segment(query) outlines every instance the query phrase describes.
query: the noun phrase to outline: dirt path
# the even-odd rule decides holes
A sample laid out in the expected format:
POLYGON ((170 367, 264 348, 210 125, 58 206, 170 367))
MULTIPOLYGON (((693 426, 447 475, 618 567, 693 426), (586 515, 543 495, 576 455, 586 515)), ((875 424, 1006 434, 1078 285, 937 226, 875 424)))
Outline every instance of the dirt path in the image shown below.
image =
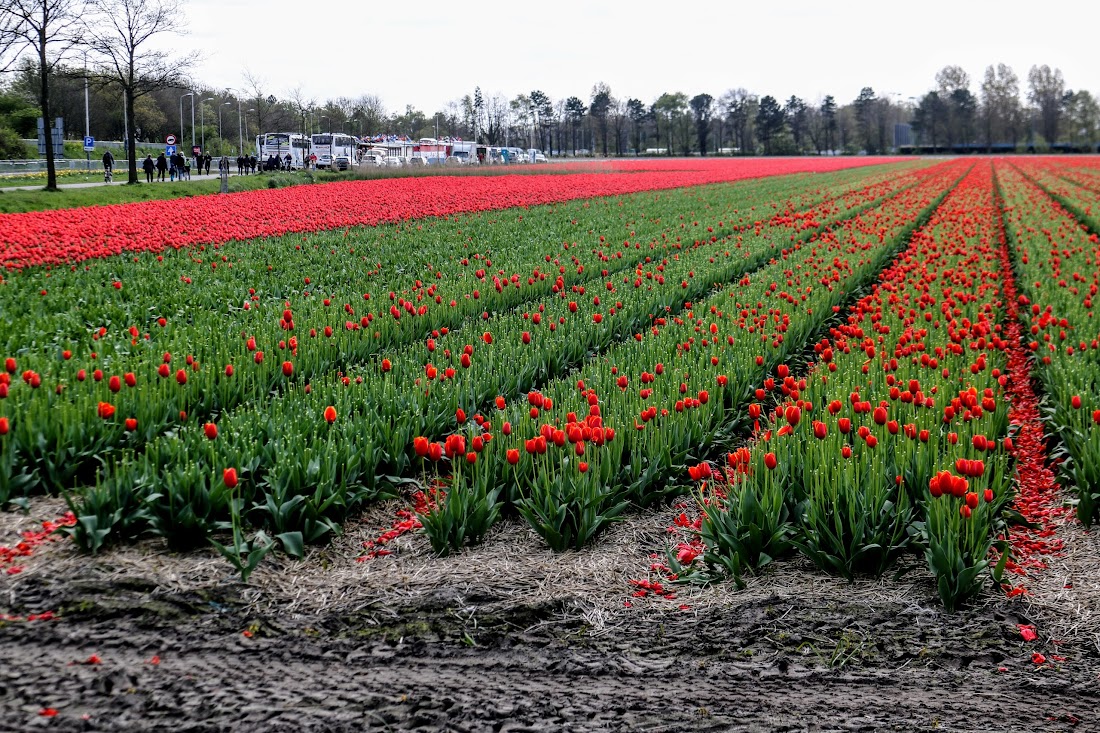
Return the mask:
MULTIPOLYGON (((930 576, 916 557, 903 578, 845 582, 817 573, 802 559, 786 560, 738 591, 731 582, 707 587, 669 586, 678 597, 634 597, 633 578, 662 579, 646 571, 679 509, 671 506, 632 514, 583 553, 551 554, 521 521, 503 521, 486 544, 447 558, 431 558, 424 536, 409 533, 386 546, 395 554, 360 563, 363 542, 384 530, 399 504, 380 505, 329 546, 311 549, 304 561, 268 559, 248 586, 240 585, 223 559, 206 550, 175 556, 153 541, 88 558, 62 540, 40 543, 15 574, 0 573, 0 614, 56 613, 52 621, 0 621, 0 730, 205 731, 1100 731, 1100 648, 1093 635, 1058 623, 1092 594, 1041 607, 991 591, 976 607, 949 615, 939 606, 930 576), (1040 638, 1024 642, 1018 624, 1035 624, 1040 638)), ((38 499, 29 516, 0 513, 0 537, 9 538, 65 511, 58 500, 38 499)))
POLYGON ((697 613, 667 610, 595 633, 582 614, 584 601, 512 606, 506 613, 481 614, 478 601, 450 587, 412 608, 374 606, 314 617, 262 618, 245 616, 231 596, 153 594, 149 584, 70 583, 63 587, 35 582, 22 586, 25 599, 58 603, 63 618, 48 622, 6 624, 0 634, 0 727, 5 730, 352 731, 372 730, 535 731, 757 731, 907 730, 988 731, 1097 730, 1099 661, 1085 649, 1064 649, 1071 663, 1040 668, 1033 663, 1007 606, 953 617, 912 604, 872 608, 859 602, 779 596, 697 613), (56 718, 38 715, 45 707, 58 710, 56 718))

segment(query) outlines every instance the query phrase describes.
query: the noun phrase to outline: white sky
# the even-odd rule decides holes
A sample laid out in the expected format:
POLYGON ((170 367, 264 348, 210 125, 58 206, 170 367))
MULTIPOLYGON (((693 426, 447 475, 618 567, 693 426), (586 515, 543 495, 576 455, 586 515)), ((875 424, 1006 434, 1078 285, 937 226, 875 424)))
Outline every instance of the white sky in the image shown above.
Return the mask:
POLYGON ((832 93, 841 104, 853 100, 863 86, 872 86, 881 97, 896 91, 902 101, 931 89, 936 71, 950 63, 967 69, 976 95, 985 66, 1003 61, 1015 69, 1025 95, 1028 68, 1041 63, 1062 69, 1068 88, 1100 92, 1100 67, 1095 54, 1100 7, 1089 2, 1049 4, 1011 0, 838 1, 806 0, 655 3, 570 0, 450 2, 426 0, 382 5, 351 0, 323 0, 317 4, 282 0, 185 0, 190 34, 172 45, 204 52, 194 77, 211 86, 240 88, 245 67, 267 81, 268 91, 283 99, 297 85, 318 103, 339 96, 379 95, 390 112, 412 105, 429 115, 480 85, 486 97, 499 91, 509 98, 539 88, 556 100, 576 94, 587 102, 594 82, 603 80, 617 98, 637 97, 649 104, 663 91, 706 92, 716 97, 734 86, 785 99, 793 93, 810 102, 832 93))

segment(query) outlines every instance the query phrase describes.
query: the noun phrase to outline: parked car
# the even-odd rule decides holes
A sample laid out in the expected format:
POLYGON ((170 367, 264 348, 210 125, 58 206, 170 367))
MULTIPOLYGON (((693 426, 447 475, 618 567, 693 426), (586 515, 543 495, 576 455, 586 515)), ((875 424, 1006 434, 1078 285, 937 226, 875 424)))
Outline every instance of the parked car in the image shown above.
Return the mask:
POLYGON ((404 164, 400 157, 390 155, 392 156, 386 156, 384 163, 386 167, 398 168, 403 166, 404 164))
POLYGON ((374 166, 381 167, 385 165, 386 156, 381 154, 368 152, 363 156, 362 164, 366 166, 374 166))
POLYGON ((343 155, 339 155, 334 159, 333 164, 334 169, 341 171, 345 171, 349 169, 351 165, 350 157, 343 155))
POLYGON ((318 157, 316 164, 317 169, 328 169, 332 164, 332 156, 329 154, 324 154, 318 157))

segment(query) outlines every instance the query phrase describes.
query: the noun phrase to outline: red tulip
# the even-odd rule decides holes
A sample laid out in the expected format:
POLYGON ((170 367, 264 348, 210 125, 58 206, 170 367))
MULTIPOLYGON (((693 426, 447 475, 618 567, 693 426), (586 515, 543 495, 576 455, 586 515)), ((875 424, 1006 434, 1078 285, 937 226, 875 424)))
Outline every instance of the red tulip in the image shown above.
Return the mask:
POLYGON ((215 423, 206 423, 203 428, 205 436, 208 440, 215 440, 218 436, 218 429, 215 423))
POLYGON ((441 459, 443 452, 443 446, 436 442, 432 442, 428 447, 428 456, 430 461, 437 462, 441 459))
POLYGON ((520 457, 518 449, 508 449, 506 453, 506 457, 508 464, 514 465, 518 464, 520 457))
POLYGON ((827 435, 827 427, 825 423, 818 421, 813 421, 812 425, 814 434, 817 439, 823 440, 827 435))
POLYGON ((228 377, 232 377, 234 373, 234 367, 230 364, 225 366, 225 375, 228 377))
POLYGON ((453 458, 454 456, 463 454, 466 450, 466 444, 465 437, 457 434, 452 434, 446 438, 444 449, 448 458, 453 458))
POLYGON ((138 425, 138 421, 134 418, 127 418, 125 421, 125 430, 132 432, 136 430, 138 425))
POLYGON ((467 416, 463 409, 458 408, 455 414, 456 420, 458 424, 462 424, 466 422, 467 416))
POLYGON ((10 374, 14 374, 17 370, 17 363, 14 358, 8 357, 5 361, 5 367, 6 371, 10 374))
POLYGON ((176 380, 179 385, 185 385, 188 378, 185 370, 181 368, 182 369, 177 370, 175 377, 176 380))
POLYGON ((121 387, 121 381, 118 376, 111 376, 108 383, 109 388, 111 392, 116 393, 120 391, 121 387))
POLYGON ((330 424, 334 423, 337 418, 337 412, 335 407, 330 405, 331 406, 326 407, 323 413, 325 421, 330 424))
POLYGON ((0 436, 6 435, 10 432, 10 427, 9 418, 5 417, 0 417, 0 436))
POLYGON ((1079 395, 1074 395, 1071 399, 1071 406, 1075 409, 1080 409, 1082 405, 1082 401, 1079 395))
POLYGON ((842 434, 847 434, 851 431, 851 419, 844 417, 846 418, 838 418, 838 428, 842 434))
POLYGON ((785 411, 785 417, 787 421, 792 427, 797 426, 801 419, 801 409, 795 405, 789 405, 785 411))
POLYGON ((777 459, 774 453, 769 452, 765 455, 764 460, 765 466, 770 470, 774 470, 777 466, 777 459))
POLYGON ((382 360, 381 368, 383 372, 387 372, 391 371, 392 367, 391 361, 387 358, 382 360))
POLYGON ((285 377, 289 377, 293 374, 294 368, 292 362, 288 361, 284 361, 282 364, 282 372, 285 377))
POLYGON ((115 407, 109 403, 99 402, 97 409, 98 416, 102 419, 109 419, 115 414, 115 407))
POLYGON ((236 468, 228 468, 223 470, 223 481, 225 486, 229 489, 234 489, 238 484, 238 478, 236 468))

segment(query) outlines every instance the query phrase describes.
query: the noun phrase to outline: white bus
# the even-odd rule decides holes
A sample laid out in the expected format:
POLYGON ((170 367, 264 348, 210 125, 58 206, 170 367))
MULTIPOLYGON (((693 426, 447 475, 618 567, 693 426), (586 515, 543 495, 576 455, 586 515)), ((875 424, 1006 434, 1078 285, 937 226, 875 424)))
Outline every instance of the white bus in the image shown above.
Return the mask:
POLYGON ((291 154, 291 169, 302 169, 307 167, 310 153, 310 141, 305 135, 298 133, 285 132, 281 133, 266 133, 256 136, 256 146, 258 163, 262 167, 266 167, 271 157, 275 156, 279 161, 281 166, 285 166, 285 159, 287 154, 291 154))
POLYGON ((321 133, 312 135, 312 154, 317 156, 316 164, 318 169, 330 167, 339 157, 346 157, 349 165, 355 165, 357 161, 357 148, 358 142, 356 138, 350 135, 339 133, 321 133))

